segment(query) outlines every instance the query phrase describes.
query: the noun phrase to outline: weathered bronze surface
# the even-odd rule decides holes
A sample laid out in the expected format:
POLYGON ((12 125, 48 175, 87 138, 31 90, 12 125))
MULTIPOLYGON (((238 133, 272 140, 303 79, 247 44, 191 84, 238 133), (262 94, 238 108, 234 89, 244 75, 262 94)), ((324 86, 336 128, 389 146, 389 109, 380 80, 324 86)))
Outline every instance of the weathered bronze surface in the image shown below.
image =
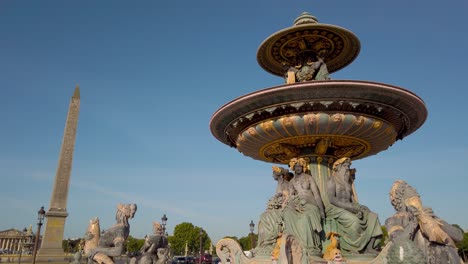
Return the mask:
POLYGON ((346 80, 332 80, 329 75, 351 63, 357 56, 360 50, 359 40, 352 32, 336 26, 318 23, 317 19, 309 14, 304 13, 294 21, 293 26, 277 32, 266 39, 260 46, 257 53, 257 61, 266 71, 285 78, 286 84, 265 89, 242 96, 224 105, 213 114, 210 123, 211 133, 223 143, 254 159, 275 163, 288 164, 290 160, 300 161, 307 165, 293 166, 295 174, 293 179, 287 169, 274 166, 273 171, 278 186, 258 224, 259 240, 256 248, 251 252, 253 256, 248 257, 233 239, 222 239, 217 244, 217 253, 223 263, 230 261, 243 264, 276 263, 353 263, 385 263, 389 247, 385 248, 377 255, 382 234, 377 215, 359 203, 354 185, 355 169, 350 169, 351 160, 361 159, 379 153, 417 130, 426 121, 427 111, 423 100, 408 90, 392 85, 368 81, 346 80), (321 253, 327 253, 325 261, 321 253))
POLYGON ((312 58, 316 62, 318 58, 322 58, 328 67, 328 71, 331 73, 343 68, 354 60, 358 56, 360 49, 360 43, 358 38, 349 30, 333 25, 319 23, 316 18, 307 13, 304 13, 294 21, 294 25, 290 27, 277 32, 268 37, 260 46, 257 53, 257 60, 261 67, 274 75, 283 76, 288 68, 294 66, 308 58, 312 58))
POLYGON ((413 93, 400 87, 374 82, 342 80, 325 80, 282 85, 258 91, 238 98, 221 107, 211 118, 211 131, 218 140, 237 149, 244 154, 258 160, 285 164, 292 158, 298 156, 325 156, 338 158, 347 156, 355 160, 379 153, 393 144, 396 140, 401 139, 412 133, 423 124, 428 114, 423 101, 413 93))
POLYGON ((455 242, 460 242, 463 238, 463 231, 449 224, 435 215, 432 208, 423 207, 423 203, 416 189, 403 180, 398 180, 394 182, 390 191, 390 201, 397 212, 386 220, 386 225, 391 241, 387 258, 388 263, 407 263, 411 264, 428 263, 440 264, 447 263, 462 263, 458 254, 455 242), (401 253, 403 248, 404 254, 401 253))
POLYGON ((130 232, 130 228, 129 219, 133 218, 137 209, 137 204, 117 204, 116 220, 116 224, 101 232, 98 218, 91 219, 85 235, 85 253, 88 258, 89 262, 94 261, 101 264, 114 264, 114 257, 121 256, 125 251, 125 244, 130 232))
POLYGON ((164 233, 162 225, 158 222, 154 221, 153 224, 153 230, 154 234, 146 237, 145 241, 139 252, 138 251, 137 256, 131 258, 129 262, 131 264, 164 264, 168 263, 171 259, 172 253, 171 253, 167 237, 164 233))
POLYGON ((354 180, 353 177, 353 170, 350 168, 351 162, 350 158, 345 157, 334 162, 333 167, 333 171, 327 182, 327 196, 330 203, 326 205, 327 224, 330 231, 340 235, 340 247, 341 251, 351 254, 364 253, 377 255, 382 234, 381 225, 377 215, 364 205, 358 203, 352 188, 354 180))

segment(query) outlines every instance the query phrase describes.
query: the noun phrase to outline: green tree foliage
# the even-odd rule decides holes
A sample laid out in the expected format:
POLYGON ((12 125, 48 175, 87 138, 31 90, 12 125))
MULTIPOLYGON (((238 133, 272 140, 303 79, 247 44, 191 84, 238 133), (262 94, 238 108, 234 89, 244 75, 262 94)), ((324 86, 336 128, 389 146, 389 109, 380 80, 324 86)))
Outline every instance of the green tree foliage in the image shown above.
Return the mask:
POLYGON ((388 232, 386 226, 382 225, 381 227, 382 231, 383 234, 382 239, 380 243, 380 247, 383 248, 386 244, 387 243, 389 238, 388 236, 388 232))
POLYGON ((73 253, 78 251, 79 250, 79 246, 80 242, 81 239, 77 238, 78 239, 67 239, 62 241, 62 247, 65 253, 73 253))
POLYGON ((138 239, 131 236, 129 236, 126 242, 126 248, 127 252, 136 252, 140 250, 140 249, 143 245, 145 240, 143 239, 138 239))
POLYGON ((464 234, 463 236, 463 240, 457 243, 456 245, 458 249, 458 253, 462 260, 466 262, 468 259, 468 233, 465 233, 463 229, 457 224, 453 224, 451 225, 457 228, 464 234))
MULTIPOLYGON (((175 226, 174 230, 173 235, 168 238, 171 245, 171 249, 174 255, 185 255, 185 246, 187 245, 189 255, 198 255, 200 250, 200 227, 195 226, 191 223, 185 222, 175 226)), ((202 229, 202 235, 201 235, 203 251, 208 250, 211 244, 211 240, 207 234, 205 230, 202 229)))
POLYGON ((258 241, 258 235, 256 234, 248 234, 247 236, 243 237, 241 237, 238 241, 244 251, 247 251, 252 249, 253 248, 252 243, 255 245, 256 241, 258 241))
POLYGON ((239 238, 235 236, 226 236, 223 238, 227 238, 232 239, 238 242, 239 242, 239 238))
POLYGON ((460 256, 465 262, 468 261, 468 233, 464 233, 464 236, 462 241, 458 243, 457 242, 458 251, 460 256))

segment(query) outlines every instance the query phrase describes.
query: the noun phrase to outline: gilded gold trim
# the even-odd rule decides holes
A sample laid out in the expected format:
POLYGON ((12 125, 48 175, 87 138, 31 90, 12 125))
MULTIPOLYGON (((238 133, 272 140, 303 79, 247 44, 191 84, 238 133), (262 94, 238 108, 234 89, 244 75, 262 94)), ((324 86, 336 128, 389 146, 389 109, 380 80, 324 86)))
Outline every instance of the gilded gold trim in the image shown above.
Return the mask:
MULTIPOLYGON (((314 147, 320 140, 325 139, 329 140, 331 145, 338 149, 345 147, 349 147, 349 151, 342 153, 348 153, 354 149, 360 153, 355 154, 353 158, 359 157, 364 155, 371 150, 371 146, 370 142, 350 136, 325 134, 323 135, 318 135, 312 136, 312 135, 289 137, 291 138, 283 138, 279 140, 273 141, 261 147, 258 152, 261 158, 268 160, 272 159, 267 153, 273 154, 278 152, 284 152, 281 145, 289 145, 293 146, 298 149, 309 147, 314 147)), ((309 156, 316 156, 311 153, 305 155, 309 156)), ((283 158, 288 160, 293 157, 287 157, 283 158)))

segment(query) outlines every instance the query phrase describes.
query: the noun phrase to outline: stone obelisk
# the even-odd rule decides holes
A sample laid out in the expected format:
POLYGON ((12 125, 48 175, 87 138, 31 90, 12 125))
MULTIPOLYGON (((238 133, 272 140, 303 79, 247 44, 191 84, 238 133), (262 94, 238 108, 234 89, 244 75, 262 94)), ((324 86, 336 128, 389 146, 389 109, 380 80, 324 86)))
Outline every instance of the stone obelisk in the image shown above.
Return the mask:
POLYGON ((44 234, 41 247, 37 253, 38 258, 44 260, 51 259, 55 257, 63 257, 64 252, 62 247, 62 243, 64 232, 65 220, 68 215, 67 210, 67 203, 69 184, 71 173, 73 157, 80 103, 80 90, 78 85, 76 87, 70 103, 64 133, 56 174, 49 210, 46 214, 46 221, 44 234))

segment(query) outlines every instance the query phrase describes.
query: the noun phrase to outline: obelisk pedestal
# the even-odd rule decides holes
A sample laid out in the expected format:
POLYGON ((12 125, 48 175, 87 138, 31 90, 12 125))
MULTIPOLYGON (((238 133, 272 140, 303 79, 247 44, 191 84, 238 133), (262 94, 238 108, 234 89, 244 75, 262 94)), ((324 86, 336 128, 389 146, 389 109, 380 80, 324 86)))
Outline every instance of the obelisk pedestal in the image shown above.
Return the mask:
POLYGON ((67 209, 67 203, 69 184, 71 173, 75 140, 80 104, 80 91, 78 86, 77 86, 71 99, 64 132, 63 140, 60 153, 53 190, 49 209, 46 216, 45 232, 42 241, 41 247, 38 252, 37 257, 39 261, 50 261, 54 259, 63 259, 64 253, 62 246, 66 216, 68 216, 67 209))

